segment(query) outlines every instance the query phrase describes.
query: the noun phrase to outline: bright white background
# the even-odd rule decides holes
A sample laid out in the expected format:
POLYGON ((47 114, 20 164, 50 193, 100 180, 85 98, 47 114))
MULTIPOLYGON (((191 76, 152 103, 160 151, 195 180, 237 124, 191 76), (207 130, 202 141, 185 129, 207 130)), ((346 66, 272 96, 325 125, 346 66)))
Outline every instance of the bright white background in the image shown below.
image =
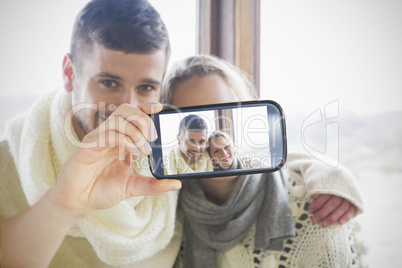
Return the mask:
MULTIPOLYGON (((302 122, 317 110, 335 101, 339 110, 339 146, 340 160, 356 174, 365 199, 366 213, 361 216, 364 237, 371 249, 368 259, 371 267, 398 267, 402 261, 402 255, 397 251, 402 248, 401 215, 402 205, 400 194, 402 188, 401 139, 402 135, 401 113, 390 113, 396 110, 401 112, 402 74, 402 0, 340 0, 336 1, 302 0, 261 0, 262 11, 261 62, 261 98, 274 99, 282 105, 287 115, 289 140, 300 144, 302 122)), ((17 113, 26 110, 37 96, 62 86, 61 69, 63 56, 68 52, 72 25, 76 14, 87 0, 56 1, 52 0, 0 0, 0 79, 0 136, 6 120, 17 113)), ((195 53, 195 0, 152 0, 162 16, 169 30, 173 53, 171 62, 195 53)))
POLYGON ((300 112, 311 112, 335 100, 339 100, 340 109, 350 110, 360 115, 377 113, 401 109, 402 81, 402 0, 349 0, 327 1, 312 0, 272 1, 262 0, 261 53, 262 60, 261 77, 262 97, 276 99, 289 113, 300 112))
MULTIPOLYGON (((89 0, 70 0, 66 1, 40 0, 33 1, 27 0, 0 0, 0 32, 1 36, 0 49, 0 73, 2 82, 0 88, 0 96, 9 95, 40 95, 62 86, 62 76, 61 71, 63 56, 69 52, 72 27, 76 14, 89 0)), ((161 14, 170 34, 172 50, 171 62, 195 54, 195 18, 196 14, 195 1, 181 0, 170 1, 158 0, 150 0, 161 14)))
MULTIPOLYGON (((335 100, 339 101, 340 108, 350 110, 360 115, 396 110, 401 110, 399 103, 402 91, 402 18, 402 1, 395 0, 313 1, 274 1, 262 0, 261 54, 262 58, 261 75, 261 97, 276 100, 284 107, 287 114, 311 112, 335 100)), ((0 71, 1 79, 0 96, 11 95, 38 95, 62 86, 61 75, 62 57, 68 52, 72 25, 76 14, 88 0, 53 1, 49 0, 40 0, 34 1, 22 0, 4 1, 0 1, 0 31, 1 35, 0 52, 0 71)), ((195 53, 195 1, 177 0, 171 1, 151 0, 161 14, 170 32, 172 47, 172 63, 176 60, 195 53)))

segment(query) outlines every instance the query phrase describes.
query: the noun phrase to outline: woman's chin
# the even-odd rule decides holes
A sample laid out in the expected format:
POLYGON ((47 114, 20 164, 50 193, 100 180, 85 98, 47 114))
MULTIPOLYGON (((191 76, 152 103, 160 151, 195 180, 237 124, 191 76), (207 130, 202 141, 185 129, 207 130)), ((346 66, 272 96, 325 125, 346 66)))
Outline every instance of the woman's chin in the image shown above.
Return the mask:
POLYGON ((223 163, 225 164, 221 164, 220 167, 222 170, 229 170, 230 168, 231 163, 223 163))
POLYGON ((237 175, 235 176, 231 175, 233 176, 229 176, 217 177, 210 178, 207 180, 213 181, 219 183, 227 182, 237 178, 238 177, 237 175))

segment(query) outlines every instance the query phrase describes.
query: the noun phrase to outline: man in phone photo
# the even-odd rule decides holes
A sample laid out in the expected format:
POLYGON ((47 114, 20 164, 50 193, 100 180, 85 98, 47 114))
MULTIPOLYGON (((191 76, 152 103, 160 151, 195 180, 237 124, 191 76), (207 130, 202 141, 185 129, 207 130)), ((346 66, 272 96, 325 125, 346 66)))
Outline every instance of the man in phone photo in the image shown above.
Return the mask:
POLYGON ((177 135, 177 143, 169 152, 168 156, 164 157, 166 162, 164 171, 165 175, 172 175, 214 171, 211 158, 206 150, 208 135, 208 128, 206 122, 199 115, 191 114, 185 117, 180 121, 179 128, 179 132, 177 135))

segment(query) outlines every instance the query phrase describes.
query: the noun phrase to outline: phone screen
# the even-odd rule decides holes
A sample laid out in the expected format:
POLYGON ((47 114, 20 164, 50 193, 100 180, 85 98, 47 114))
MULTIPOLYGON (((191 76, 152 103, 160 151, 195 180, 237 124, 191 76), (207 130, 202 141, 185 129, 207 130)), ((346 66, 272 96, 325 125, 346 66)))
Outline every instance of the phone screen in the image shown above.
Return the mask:
POLYGON ((161 113, 150 116, 154 122, 159 137, 155 142, 151 143, 152 153, 149 158, 151 170, 155 177, 160 179, 167 178, 175 178, 180 179, 213 177, 265 172, 271 172, 279 169, 284 164, 286 157, 286 140, 284 116, 281 108, 277 103, 270 101, 254 101, 246 102, 176 108, 166 108, 161 113))

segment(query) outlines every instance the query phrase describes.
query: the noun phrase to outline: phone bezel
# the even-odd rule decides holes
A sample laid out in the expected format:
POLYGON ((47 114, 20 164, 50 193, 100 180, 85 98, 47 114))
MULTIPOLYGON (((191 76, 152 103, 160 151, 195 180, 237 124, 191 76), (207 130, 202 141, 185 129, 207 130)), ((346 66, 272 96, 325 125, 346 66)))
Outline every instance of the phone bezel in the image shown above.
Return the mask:
POLYGON ((285 116, 282 108, 277 102, 270 100, 252 100, 254 101, 235 102, 215 104, 191 106, 179 107, 164 107, 162 111, 156 114, 149 115, 154 122, 158 137, 156 140, 150 143, 153 152, 148 157, 150 170, 153 176, 158 179, 178 179, 182 180, 189 179, 198 179, 214 177, 220 177, 240 175, 262 173, 267 173, 274 172, 282 168, 286 161, 287 155, 287 141, 285 116), (161 131, 159 121, 161 114, 167 114, 196 111, 202 111, 233 108, 248 107, 255 107, 262 106, 271 107, 266 104, 272 105, 277 110, 267 110, 267 113, 271 115, 267 117, 273 119, 273 115, 277 115, 275 117, 281 125, 282 135, 283 140, 282 147, 275 150, 270 149, 271 154, 275 154, 279 153, 284 156, 280 158, 275 158, 280 160, 276 166, 272 168, 267 168, 237 169, 222 171, 203 172, 172 175, 164 175, 163 166, 159 165, 157 169, 153 168, 155 167, 154 156, 158 159, 163 157, 161 146, 161 131), (163 176, 154 171, 162 172, 163 176))

